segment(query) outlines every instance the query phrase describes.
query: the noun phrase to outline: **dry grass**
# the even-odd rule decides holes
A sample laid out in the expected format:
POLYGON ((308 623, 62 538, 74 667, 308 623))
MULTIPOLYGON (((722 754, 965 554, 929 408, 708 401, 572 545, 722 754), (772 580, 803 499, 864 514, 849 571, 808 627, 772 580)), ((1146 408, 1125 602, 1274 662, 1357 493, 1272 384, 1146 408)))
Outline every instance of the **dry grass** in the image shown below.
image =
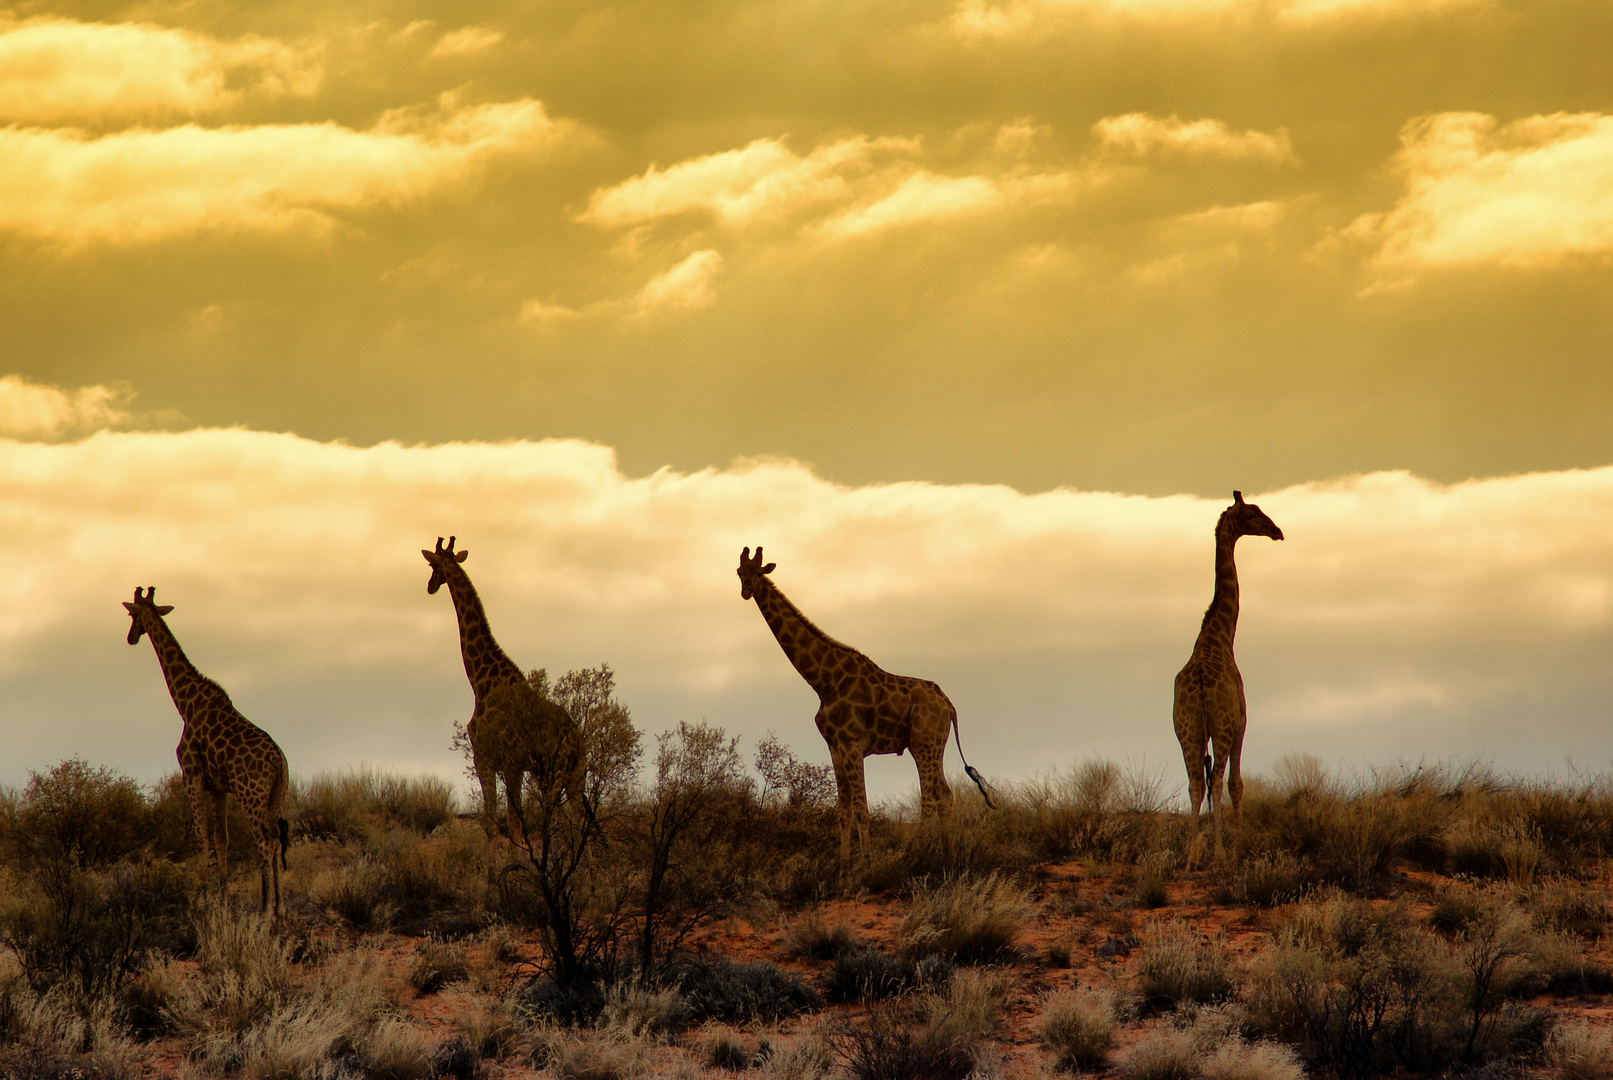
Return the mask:
POLYGON ((910 909, 897 933, 903 957, 911 961, 939 955, 963 964, 1002 957, 1017 941, 1034 910, 1024 889, 994 872, 982 878, 966 877, 950 878, 931 888, 926 882, 915 888, 910 909))
POLYGON ((1613 1029, 1604 1024, 1595 1024, 1583 1021, 1558 1030, 1546 1045, 1545 1060, 1552 1080, 1610 1080, 1613 1076, 1613 1029))
POLYGON ((1181 1004, 1205 1004, 1227 999, 1236 989, 1234 970, 1222 939, 1204 937, 1182 921, 1156 921, 1145 928, 1136 968, 1139 992, 1146 1009, 1172 1009, 1181 1004))
POLYGON ((1115 1044, 1115 1020, 1109 999, 1093 992, 1067 989, 1053 993, 1044 1001, 1039 1031, 1043 1044, 1054 1053, 1056 1066, 1073 1071, 1094 1071, 1102 1068, 1115 1044))

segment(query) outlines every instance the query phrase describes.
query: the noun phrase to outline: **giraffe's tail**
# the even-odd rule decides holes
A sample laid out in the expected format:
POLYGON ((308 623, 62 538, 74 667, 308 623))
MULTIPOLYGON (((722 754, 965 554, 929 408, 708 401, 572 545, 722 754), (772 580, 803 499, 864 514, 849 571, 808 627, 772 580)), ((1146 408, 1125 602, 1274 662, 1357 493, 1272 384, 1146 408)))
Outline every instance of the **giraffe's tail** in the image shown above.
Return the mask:
POLYGON ((978 787, 988 808, 993 809, 997 808, 991 797, 984 779, 978 771, 968 764, 962 750, 958 719, 954 708, 952 722, 955 741, 960 757, 963 761, 965 773, 978 787))
POLYGON ((286 818, 281 817, 277 819, 280 848, 280 859, 283 870, 289 870, 286 853, 289 843, 289 826, 286 818))

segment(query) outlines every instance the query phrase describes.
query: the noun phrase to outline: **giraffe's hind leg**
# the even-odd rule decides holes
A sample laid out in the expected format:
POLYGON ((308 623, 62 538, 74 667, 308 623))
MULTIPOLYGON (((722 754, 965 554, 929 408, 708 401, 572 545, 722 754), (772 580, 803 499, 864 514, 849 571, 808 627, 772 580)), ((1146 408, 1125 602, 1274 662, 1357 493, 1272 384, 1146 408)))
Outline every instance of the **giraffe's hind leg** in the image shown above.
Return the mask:
POLYGON ((1235 736, 1228 757, 1227 792, 1230 799, 1232 836, 1234 860, 1242 859, 1242 819, 1241 812, 1244 783, 1241 776, 1241 752, 1243 740, 1243 733, 1240 729, 1235 736))
POLYGON ((840 885, 843 890, 849 888, 851 861, 851 834, 855 815, 853 797, 853 786, 848 762, 838 750, 831 749, 831 757, 838 790, 838 810, 840 885))

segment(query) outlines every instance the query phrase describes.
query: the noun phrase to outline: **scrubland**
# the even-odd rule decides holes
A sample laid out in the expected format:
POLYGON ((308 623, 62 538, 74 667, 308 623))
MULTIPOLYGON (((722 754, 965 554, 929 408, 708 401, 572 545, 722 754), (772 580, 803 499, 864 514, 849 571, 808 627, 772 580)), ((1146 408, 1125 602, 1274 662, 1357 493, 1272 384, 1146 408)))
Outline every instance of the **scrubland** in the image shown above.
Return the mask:
POLYGON ((719 730, 686 725, 646 745, 622 708, 587 719, 588 782, 528 798, 526 848, 493 838, 449 783, 355 771, 300 780, 288 808, 292 837, 281 924, 271 929, 259 914, 256 858, 243 821, 231 826, 232 887, 219 897, 196 853, 184 791, 173 778, 146 790, 113 770, 69 760, 0 795, 0 1076, 29 1080, 158 1076, 272 1078, 564 1077, 572 1080, 705 1075, 886 1080, 1100 1073, 1128 1080, 1287 1080, 1303 1076, 1613 1077, 1613 979, 1607 934, 1613 791, 1604 777, 1535 783, 1479 766, 1396 768, 1349 779, 1329 778, 1313 760, 1293 759, 1248 785, 1241 859, 1193 873, 1182 870, 1186 820, 1170 803, 1176 777, 1137 774, 1094 760, 1038 780, 998 786, 992 811, 965 784, 947 821, 918 823, 913 804, 882 807, 854 895, 837 895, 833 782, 770 740, 749 754, 719 730))

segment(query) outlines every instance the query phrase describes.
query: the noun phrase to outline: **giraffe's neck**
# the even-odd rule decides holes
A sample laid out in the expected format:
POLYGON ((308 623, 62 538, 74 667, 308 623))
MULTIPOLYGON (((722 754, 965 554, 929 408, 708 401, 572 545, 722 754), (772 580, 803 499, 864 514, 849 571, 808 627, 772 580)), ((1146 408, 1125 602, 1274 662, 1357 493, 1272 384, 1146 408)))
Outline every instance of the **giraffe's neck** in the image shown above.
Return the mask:
POLYGON ((754 599, 764 619, 789 660, 806 682, 821 694, 828 686, 830 672, 835 669, 839 658, 854 650, 830 637, 803 615, 771 581, 764 579, 755 586, 754 599))
POLYGON ((1225 518, 1217 524, 1215 558, 1215 584, 1213 598, 1205 614, 1199 638, 1200 643, 1216 642, 1230 649, 1234 642, 1239 611, 1239 587, 1233 549, 1238 538, 1225 518))
POLYGON ((464 570, 456 566, 447 581, 458 622, 464 666, 476 697, 480 699, 494 689, 523 678, 520 669, 503 651, 493 637, 479 596, 464 570))
POLYGON ((148 614, 145 619, 145 631, 152 643, 172 699, 187 725, 191 718, 190 712, 200 696, 208 692, 224 693, 216 683, 201 674, 189 660, 160 615, 148 614))

